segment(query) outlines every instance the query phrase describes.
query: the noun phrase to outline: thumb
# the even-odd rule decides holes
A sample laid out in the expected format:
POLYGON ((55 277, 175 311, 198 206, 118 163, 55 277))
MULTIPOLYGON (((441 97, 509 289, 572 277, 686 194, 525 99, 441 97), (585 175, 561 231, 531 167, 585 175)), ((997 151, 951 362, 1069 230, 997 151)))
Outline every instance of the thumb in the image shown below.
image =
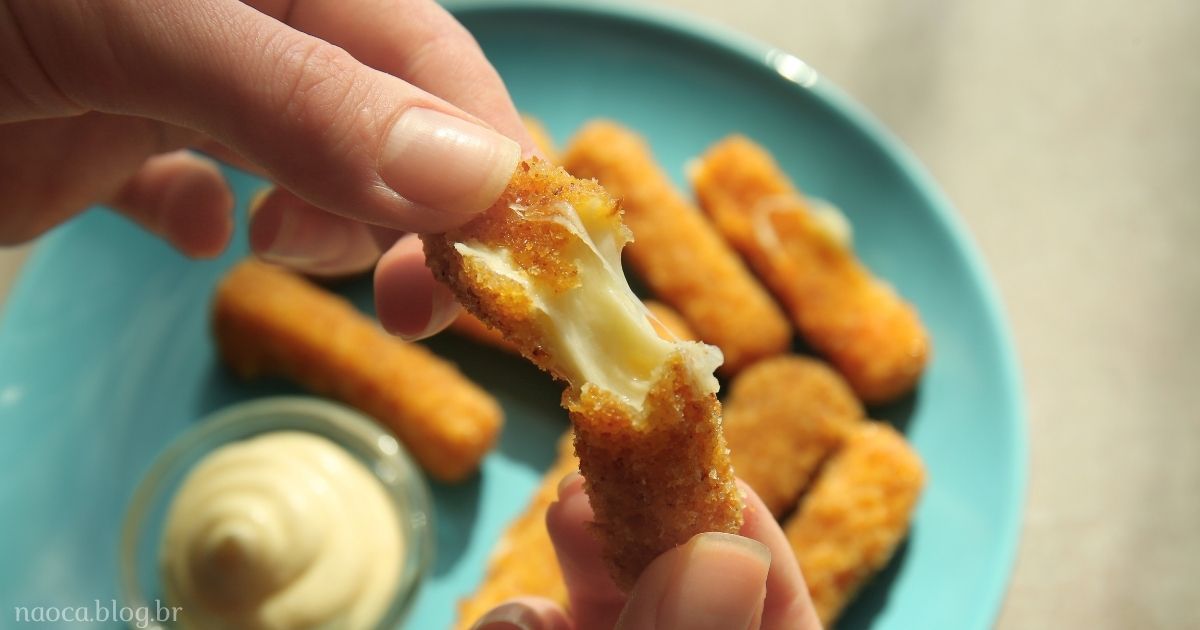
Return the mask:
POLYGON ((492 203, 504 188, 520 157, 520 146, 464 112, 394 76, 363 65, 343 49, 302 33, 235 0, 151 3, 117 0, 100 3, 74 2, 14 3, 11 16, 29 44, 31 56, 5 60, 4 65, 28 63, 44 73, 58 98, 39 99, 64 115, 90 110, 137 115, 193 129, 210 136, 264 169, 271 178, 312 204, 336 214, 405 231, 439 231, 459 223, 492 203))

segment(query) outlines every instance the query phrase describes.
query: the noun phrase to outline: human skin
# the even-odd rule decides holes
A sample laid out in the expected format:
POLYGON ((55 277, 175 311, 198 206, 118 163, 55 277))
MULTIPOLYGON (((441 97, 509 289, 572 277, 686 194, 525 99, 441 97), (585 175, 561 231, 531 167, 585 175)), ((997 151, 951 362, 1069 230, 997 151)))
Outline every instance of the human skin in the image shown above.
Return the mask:
POLYGON ((265 176, 277 184, 257 205, 250 226, 252 247, 263 258, 315 274, 337 275, 375 268, 380 320, 389 331, 411 338, 438 331, 458 313, 454 301, 431 278, 414 243, 402 234, 452 228, 488 206, 502 190, 520 156, 537 152, 499 77, 468 32, 432 0, 201 0, 194 2, 5 0, 0 7, 0 173, 0 245, 26 242, 95 204, 106 204, 194 258, 214 257, 225 247, 233 230, 232 196, 215 165, 189 148, 265 176))

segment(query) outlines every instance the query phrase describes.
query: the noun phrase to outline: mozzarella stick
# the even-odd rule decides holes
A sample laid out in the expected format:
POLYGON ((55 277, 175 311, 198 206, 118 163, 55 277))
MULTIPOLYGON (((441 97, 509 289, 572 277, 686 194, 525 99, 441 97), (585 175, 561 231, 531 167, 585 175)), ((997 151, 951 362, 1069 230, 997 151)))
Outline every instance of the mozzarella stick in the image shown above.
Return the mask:
POLYGON ((756 491, 775 517, 779 518, 790 510, 826 458, 840 447, 848 433, 861 423, 865 415, 861 405, 841 376, 820 361, 798 356, 783 356, 765 360, 748 368, 736 377, 724 405, 724 430, 736 474, 756 491))
POLYGON ((492 608, 514 597, 534 596, 547 598, 563 606, 567 605, 567 593, 555 551, 547 530, 546 517, 549 506, 557 500, 557 489, 560 482, 566 475, 578 469, 578 459, 574 456, 570 432, 560 440, 558 458, 545 475, 524 513, 512 522, 493 550, 483 581, 474 594, 460 602, 458 627, 465 630, 492 608))
POLYGON ((492 446, 503 422, 502 410, 496 401, 449 363, 416 344, 408 344, 386 334, 374 321, 358 312, 349 302, 277 267, 248 259, 234 267, 217 287, 213 316, 213 327, 218 349, 228 366, 243 379, 273 374, 285 377, 317 393, 331 395, 368 414, 392 430, 424 469, 440 481, 458 481, 472 473, 492 446))
POLYGON ((655 162, 647 145, 636 133, 605 120, 588 124, 575 136, 564 157, 564 167, 577 177, 597 179, 612 195, 619 198, 634 239, 626 254, 632 267, 655 295, 678 310, 703 341, 719 346, 726 360, 722 372, 730 375, 761 358, 785 352, 791 341, 792 332, 785 316, 766 291, 703 216, 675 188, 664 171, 655 162))
POLYGON ((445 234, 423 236, 427 261, 435 276, 452 288, 461 303, 483 321, 502 332, 526 357, 568 385, 561 399, 572 420, 580 468, 596 519, 593 526, 617 586, 628 589, 651 559, 704 531, 739 531, 742 506, 722 432, 714 369, 721 363, 721 351, 698 342, 664 340, 655 332, 644 306, 630 290, 620 267, 620 252, 629 239, 618 205, 596 182, 574 179, 563 170, 535 160, 520 164, 501 199, 469 224, 445 234))
POLYGON ((848 438, 845 445, 832 459, 804 498, 798 511, 783 527, 795 552, 820 619, 828 628, 865 582, 885 566, 906 534, 925 479, 925 472, 919 457, 899 433, 884 423, 869 422, 858 425, 848 438))
POLYGON ((860 263, 851 249, 846 221, 830 207, 819 213, 803 198, 765 150, 742 136, 731 136, 711 148, 691 170, 694 186, 701 204, 725 237, 745 258, 786 307, 803 337, 841 371, 861 398, 868 403, 884 403, 908 392, 915 386, 926 364, 930 342, 915 310, 860 263))
MULTIPOLYGON (((463 311, 450 325, 451 331, 485 345, 516 354, 520 353, 516 346, 507 341, 499 331, 490 327, 469 312, 463 311)), ((690 340, 697 340, 694 333, 678 313, 664 304, 648 299, 644 304, 650 315, 650 321, 659 335, 667 339, 690 340)))

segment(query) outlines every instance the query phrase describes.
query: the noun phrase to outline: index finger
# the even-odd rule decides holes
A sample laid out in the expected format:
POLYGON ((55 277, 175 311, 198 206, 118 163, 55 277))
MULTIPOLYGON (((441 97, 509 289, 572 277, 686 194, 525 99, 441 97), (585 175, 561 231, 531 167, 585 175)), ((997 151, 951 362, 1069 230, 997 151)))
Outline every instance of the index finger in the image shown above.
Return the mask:
POLYGON ((473 115, 520 144, 525 155, 535 152, 535 144, 525 128, 502 80, 469 32, 445 9, 431 0, 341 0, 249 0, 251 5, 297 29, 345 49, 361 62, 375 69, 401 78, 473 115))

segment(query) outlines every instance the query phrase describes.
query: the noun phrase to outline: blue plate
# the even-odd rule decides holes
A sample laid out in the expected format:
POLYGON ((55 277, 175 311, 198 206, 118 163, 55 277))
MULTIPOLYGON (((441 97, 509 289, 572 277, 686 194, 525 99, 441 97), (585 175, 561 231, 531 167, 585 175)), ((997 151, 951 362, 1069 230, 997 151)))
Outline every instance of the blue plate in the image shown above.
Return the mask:
MULTIPOLYGON (((683 163, 728 132, 742 132, 764 143, 805 191, 840 205, 854 223, 857 249, 869 266, 917 305, 934 338, 934 359, 915 398, 875 413, 901 425, 928 465, 930 480, 907 545, 846 613, 841 628, 987 628, 994 620, 1014 558, 1026 472, 1025 429, 1014 353, 992 285, 960 221, 924 170, 879 124, 799 60, 728 33, 674 16, 625 9, 504 5, 460 7, 460 15, 505 77, 520 108, 541 118, 560 142, 589 117, 608 116, 641 131, 681 186, 683 163)), ((202 416, 231 402, 295 390, 277 381, 244 386, 226 376, 214 355, 207 324, 210 292, 224 270, 246 253, 245 233, 239 233, 230 251, 216 262, 189 262, 127 222, 97 210, 58 230, 40 244, 10 296, 0 329, 0 496, 0 612, 17 605, 82 606, 115 598, 116 544, 121 516, 135 483, 161 448, 202 416)), ((431 343, 500 397, 509 418, 502 440, 477 477, 460 486, 434 486, 438 544, 436 566, 406 626, 416 630, 449 625, 456 599, 470 591, 481 577, 489 549, 509 520, 521 511, 566 424, 554 384, 521 361, 446 337, 431 343)), ((227 170, 241 208, 261 183, 243 174, 227 170)), ((369 305, 369 286, 364 281, 343 289, 362 305, 369 305)))

